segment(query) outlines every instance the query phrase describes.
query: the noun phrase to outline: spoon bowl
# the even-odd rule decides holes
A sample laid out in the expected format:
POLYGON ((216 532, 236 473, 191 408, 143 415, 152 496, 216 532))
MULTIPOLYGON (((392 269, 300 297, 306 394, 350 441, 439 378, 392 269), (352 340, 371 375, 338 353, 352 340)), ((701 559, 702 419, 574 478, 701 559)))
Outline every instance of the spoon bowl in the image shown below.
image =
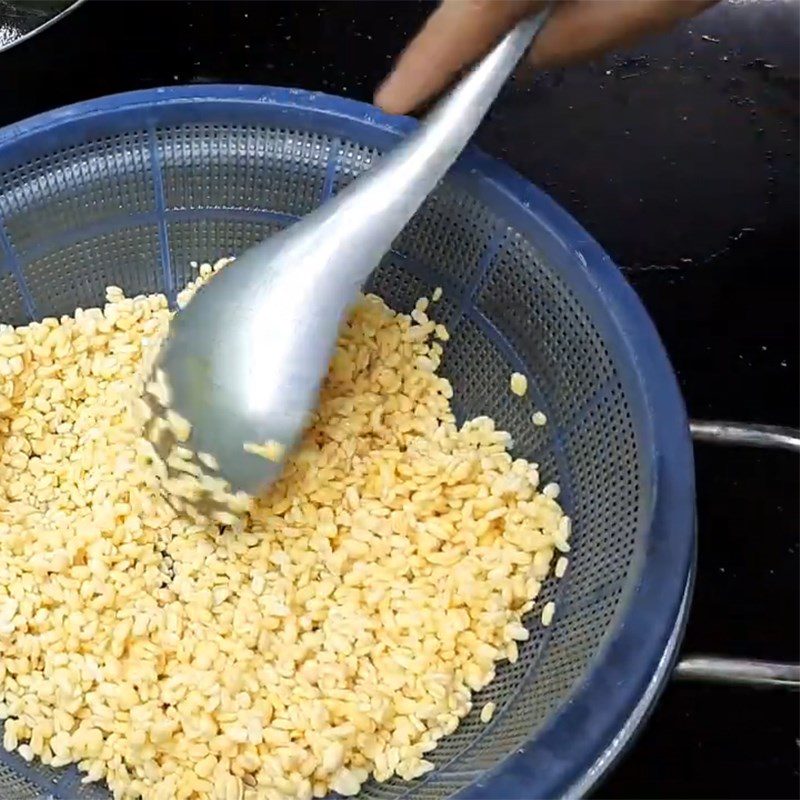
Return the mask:
POLYGON ((440 102, 411 136, 344 190, 291 227, 249 249, 211 279, 172 320, 169 333, 157 357, 153 373, 160 390, 146 395, 154 420, 179 419, 182 434, 177 436, 173 425, 162 426, 150 436, 161 459, 167 463, 170 474, 199 470, 230 488, 222 497, 205 491, 193 503, 223 513, 231 492, 254 496, 280 476, 283 461, 299 441, 314 410, 343 319, 365 281, 393 241, 462 151, 505 81, 547 18, 546 11, 522 21, 440 102), (194 458, 178 458, 174 457, 176 447, 192 452, 194 458), (268 446, 269 458, 252 452, 268 446))

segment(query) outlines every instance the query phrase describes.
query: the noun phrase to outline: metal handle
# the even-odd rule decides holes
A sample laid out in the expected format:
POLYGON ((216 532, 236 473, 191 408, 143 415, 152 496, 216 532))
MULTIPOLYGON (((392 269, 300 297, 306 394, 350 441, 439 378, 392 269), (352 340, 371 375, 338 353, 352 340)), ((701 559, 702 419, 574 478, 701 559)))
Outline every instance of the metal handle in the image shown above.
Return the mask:
POLYGON ((504 83, 547 19, 550 5, 534 16, 520 21, 436 106, 413 133, 384 156, 368 171, 334 197, 307 216, 296 227, 326 225, 331 246, 337 246, 340 239, 347 241, 358 257, 347 259, 355 282, 360 285, 425 199, 444 176, 470 139, 504 83))
POLYGON ((785 449, 796 452, 800 452, 800 431, 789 427, 714 421, 691 421, 690 427, 693 438, 698 441, 728 445, 739 445, 785 449))
POLYGON ((680 661, 674 672, 675 677, 686 680, 698 680, 718 683, 741 684, 761 686, 777 686, 795 689, 800 688, 800 665, 777 662, 718 657, 690 656, 680 661))
MULTIPOLYGON (((746 685, 758 687, 781 687, 800 690, 800 664, 709 656, 688 656, 677 664, 674 674, 677 678, 687 680, 699 680, 718 683, 746 685)), ((714 421, 691 421, 690 428, 694 440, 718 444, 769 447, 800 452, 800 431, 785 427, 714 421)))

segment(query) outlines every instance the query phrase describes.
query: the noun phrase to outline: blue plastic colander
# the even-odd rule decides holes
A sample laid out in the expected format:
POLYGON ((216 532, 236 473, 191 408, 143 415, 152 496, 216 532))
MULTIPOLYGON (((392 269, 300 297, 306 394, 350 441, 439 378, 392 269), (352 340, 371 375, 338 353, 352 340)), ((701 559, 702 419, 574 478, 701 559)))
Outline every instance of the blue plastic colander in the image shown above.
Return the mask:
MULTIPOLYGON (((444 288, 435 315, 451 329, 443 369, 454 385, 456 412, 460 420, 487 413, 514 436, 515 453, 538 462, 544 479, 561 484, 563 506, 575 521, 568 576, 545 586, 542 602, 556 600, 555 622, 543 629, 534 614, 517 663, 500 665, 496 680, 477 697, 476 708, 493 699, 498 711, 487 726, 473 713, 431 755, 438 768, 418 781, 365 784, 364 798, 479 798, 502 800, 582 794, 602 775, 650 707, 667 672, 680 634, 694 552, 694 496, 692 451, 684 407, 668 360, 645 310, 607 255, 570 216, 520 176, 475 149, 469 149, 399 238, 374 274, 369 287, 396 309, 409 311, 419 296, 444 288), (513 370, 529 375, 530 392, 520 401, 507 388, 513 370), (545 411, 547 426, 531 425, 533 410, 545 411)), ((13 324, 102 304, 105 285, 116 284, 131 294, 161 291, 173 297, 190 276, 189 262, 233 254, 292 222, 347 184, 415 125, 412 120, 390 117, 365 104, 303 91, 245 86, 206 86, 160 89, 107 97, 51 112, 0 130, 0 320, 13 324)), ((0 799, 9 800, 51 796, 68 800, 108 796, 103 786, 82 787, 76 768, 52 770, 1 751, 0 799)))

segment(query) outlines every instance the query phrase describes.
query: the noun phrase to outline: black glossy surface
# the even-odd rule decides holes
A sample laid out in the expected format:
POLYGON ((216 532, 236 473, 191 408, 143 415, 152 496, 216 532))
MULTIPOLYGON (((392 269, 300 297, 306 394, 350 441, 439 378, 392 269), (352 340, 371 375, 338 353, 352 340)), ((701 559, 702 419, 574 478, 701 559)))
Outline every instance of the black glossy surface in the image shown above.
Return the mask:
MULTIPOLYGON (((601 63, 520 80, 507 90, 478 135, 481 145, 551 193, 596 236, 623 268, 645 302, 665 341, 693 416, 798 425, 798 3, 794 0, 723 4, 669 36, 647 42, 636 51, 601 63)), ((240 82, 298 86, 367 100, 406 39, 423 19, 430 5, 408 2, 354 3, 90 2, 49 30, 0 56, 0 125, 79 99, 138 88, 188 82, 240 82)), ((798 460, 789 454, 700 447, 698 451, 699 568, 696 593, 684 651, 794 660, 798 659, 798 460)), ((596 794, 605 797, 798 797, 798 696, 691 684, 670 685, 640 738, 596 794)))

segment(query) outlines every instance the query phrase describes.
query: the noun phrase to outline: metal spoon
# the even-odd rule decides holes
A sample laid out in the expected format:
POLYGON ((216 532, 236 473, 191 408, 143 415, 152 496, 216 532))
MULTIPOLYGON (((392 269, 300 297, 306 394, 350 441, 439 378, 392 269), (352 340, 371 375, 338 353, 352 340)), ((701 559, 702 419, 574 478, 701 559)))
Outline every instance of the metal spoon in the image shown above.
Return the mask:
MULTIPOLYGON (((191 435, 184 445, 196 453, 211 454, 219 469, 210 473, 229 482, 233 489, 256 495, 281 474, 282 458, 274 462, 244 450, 245 443, 279 442, 287 455, 298 442, 317 403, 321 383, 326 374, 341 323, 363 283, 399 233, 462 151, 509 75, 546 20, 546 11, 520 22, 429 114, 419 128, 370 170, 296 224, 246 251, 202 288, 174 318, 155 364, 169 388, 169 406, 191 424, 191 435)), ((160 456, 166 460, 172 442, 168 438, 155 444, 160 456)))

